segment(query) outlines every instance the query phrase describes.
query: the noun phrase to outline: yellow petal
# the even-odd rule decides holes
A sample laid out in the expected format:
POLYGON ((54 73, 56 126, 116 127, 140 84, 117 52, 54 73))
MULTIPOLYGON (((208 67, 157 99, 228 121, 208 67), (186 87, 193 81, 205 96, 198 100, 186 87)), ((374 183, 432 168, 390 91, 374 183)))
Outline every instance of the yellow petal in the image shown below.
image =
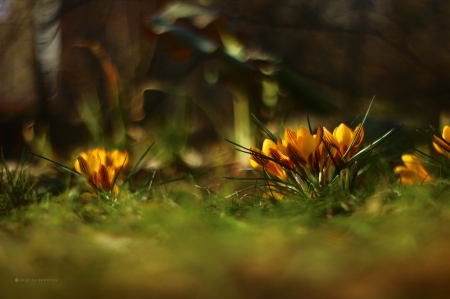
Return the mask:
POLYGON ((450 128, 449 126, 445 126, 443 129, 443 131, 442 135, 443 139, 450 143, 450 128))
POLYGON ((403 154, 401 157, 402 160, 408 168, 408 165, 420 163, 418 157, 416 155, 408 154, 403 154))
POLYGON ((416 183, 428 182, 432 180, 431 176, 429 174, 423 165, 420 160, 416 155, 409 154, 405 154, 401 157, 407 169, 403 169, 397 166, 395 170, 400 170, 400 175, 413 181, 416 183))
POLYGON ((335 136, 325 128, 324 129, 323 138, 324 140, 330 148, 331 147, 338 148, 339 150, 339 143, 335 136))
POLYGON ((287 141, 285 140, 280 139, 282 138, 278 138, 277 142, 277 146, 278 150, 285 155, 287 155, 287 141))
POLYGON ((73 166, 76 171, 76 172, 81 173, 82 173, 80 165, 80 162, 77 160, 81 157, 77 158, 74 162, 74 165, 73 166))
POLYGON ((260 171, 263 169, 262 165, 255 161, 252 156, 249 158, 249 162, 252 167, 257 170, 261 170, 260 171))
POLYGON ((277 200, 281 200, 282 199, 284 195, 281 193, 279 191, 274 185, 270 184, 270 186, 268 186, 268 190, 264 195, 264 197, 271 197, 277 200))
POLYGON ((399 174, 405 171, 411 171, 405 166, 396 166, 394 169, 394 173, 399 174))
POLYGON ((116 175, 116 171, 115 171, 114 167, 107 167, 107 176, 109 183, 110 181, 111 186, 114 181, 116 175))
POLYGON ((265 139, 263 143, 262 151, 264 155, 271 157, 270 154, 270 148, 277 148, 277 146, 273 141, 269 139, 265 139))
POLYGON ((118 185, 116 184, 114 184, 114 189, 113 187, 114 194, 115 199, 118 195, 120 190, 119 189, 118 185))
POLYGON ((323 134, 324 132, 322 127, 320 125, 317 130, 316 134, 313 135, 314 138, 316 142, 316 147, 318 147, 320 143, 321 145, 323 134))
POLYGON ((115 166, 113 167, 117 170, 123 168, 127 165, 128 161, 128 155, 126 151, 123 151, 115 150, 110 153, 108 153, 108 160, 110 160, 110 165, 115 166))
POLYGON ((338 142, 339 143, 339 147, 343 155, 345 150, 344 147, 345 146, 349 147, 352 141, 352 133, 353 133, 345 124, 341 123, 338 127, 334 129, 333 134, 338 142))
POLYGON ((302 155, 305 160, 308 160, 308 158, 315 150, 317 146, 316 141, 315 139, 307 128, 303 126, 300 126, 297 131, 297 144, 300 150, 302 155))
POLYGON ((433 146, 438 153, 445 155, 445 152, 444 151, 437 143, 433 142, 433 146))
POLYGON ((104 148, 97 148, 96 151, 97 156, 101 164, 106 165, 107 161, 106 163, 106 156, 107 154, 104 148))
POLYGON ((250 155, 249 161, 252 167, 258 170, 262 170, 262 166, 268 163, 269 161, 268 159, 264 158, 264 154, 260 150, 256 148, 250 147, 251 157, 250 155))
POLYGON ((94 154, 89 156, 87 161, 89 166, 89 168, 91 172, 98 171, 100 168, 101 162, 98 156, 94 154))

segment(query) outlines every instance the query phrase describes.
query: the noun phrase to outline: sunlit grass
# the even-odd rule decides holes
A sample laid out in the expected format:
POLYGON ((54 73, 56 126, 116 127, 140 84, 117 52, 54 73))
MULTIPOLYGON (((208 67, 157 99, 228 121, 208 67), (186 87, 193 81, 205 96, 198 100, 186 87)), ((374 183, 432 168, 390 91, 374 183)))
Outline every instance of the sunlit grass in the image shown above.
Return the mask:
MULTIPOLYGON (((441 282, 450 269, 447 262, 450 208, 445 196, 436 197, 434 185, 396 187, 378 192, 358 211, 351 216, 330 219, 315 217, 292 204, 269 206, 263 209, 254 207, 249 209, 243 218, 210 211, 203 205, 173 205, 160 198, 147 202, 130 200, 108 213, 95 213, 96 205, 86 206, 96 217, 88 218, 81 215, 77 205, 70 200, 71 195, 65 194, 66 200, 38 204, 19 210, 0 220, 0 236, 2 243, 0 254, 2 295, 20 297, 33 294, 34 298, 73 297, 104 298, 127 296, 169 298, 295 298, 302 296, 310 298, 359 298, 369 293, 374 298, 421 298, 426 294, 433 298, 448 290, 448 285, 441 282), (430 281, 430 274, 436 283, 433 289, 422 289, 414 286, 420 281, 425 284, 430 281), (14 282, 15 278, 24 279, 53 279, 57 282, 14 282)), ((172 199, 182 195, 186 201, 193 201, 191 194, 172 193, 172 199)))
MULTIPOLYGON (((312 124, 284 129, 284 136, 276 136, 251 113, 253 109, 266 120, 285 119, 294 102, 302 102, 307 109, 325 115, 338 111, 333 103, 279 59, 257 49, 257 45, 246 40, 224 16, 186 3, 161 8, 158 16, 141 21, 140 34, 151 35, 169 58, 190 64, 190 72, 175 85, 162 81, 148 82, 144 76, 131 83, 141 86, 132 100, 128 78, 121 78, 123 66, 113 65, 118 58, 105 42, 82 40, 71 46, 86 48, 98 61, 104 86, 83 89, 75 106, 86 135, 70 153, 61 156, 52 147, 50 129, 53 123, 44 126, 42 134, 34 134, 33 125, 26 125, 24 137, 37 160, 24 153, 20 161, 6 161, 2 153, 0 164, 0 298, 299 298, 400 299, 447 298, 450 291, 448 280, 450 272, 450 192, 450 127, 445 127, 442 134, 431 128, 418 130, 428 136, 436 155, 413 148, 399 149, 392 140, 400 126, 382 133, 374 140, 365 139, 365 124, 373 99, 361 121, 353 124, 336 123, 335 128, 312 124), (202 138, 201 126, 213 126, 219 138, 234 136, 232 143, 240 152, 227 160, 219 145, 196 151, 188 147, 188 137, 194 127, 202 138), (153 106, 145 110, 143 90, 165 94, 157 102, 173 98, 173 107, 167 103, 168 117, 153 106), (218 88, 220 94, 232 97, 230 111, 212 94, 195 85, 196 73, 203 73, 209 89, 218 88), (194 124, 189 121, 194 105, 210 120, 194 124), (250 118, 268 138, 258 146, 250 118), (53 172, 49 175, 31 170, 37 165, 48 162, 53 172), (151 108, 155 120, 145 119, 151 108), (241 166, 248 161, 251 167, 241 166)), ((165 62, 143 62, 149 69, 165 62)))
MULTIPOLYGON (((260 151, 255 149, 244 151, 254 162, 250 171, 221 166, 193 173, 180 173, 169 168, 156 170, 144 166, 144 158, 153 153, 152 144, 136 157, 130 157, 134 164, 127 164, 129 158, 125 152, 96 146, 78 154, 72 161, 58 162, 36 154, 38 162, 52 162, 59 175, 64 174, 68 181, 62 187, 53 188, 56 179, 43 184, 43 175, 29 170, 34 163, 26 155, 14 168, 2 158, 1 178, 0 257, 0 276, 2 296, 44 298, 126 298, 130 297, 175 298, 436 298, 450 291, 445 279, 450 271, 450 263, 446 262, 449 251, 450 217, 447 147, 445 141, 439 141, 442 161, 414 149, 408 149, 421 164, 417 179, 410 187, 400 172, 397 178, 391 155, 392 145, 388 139, 396 129, 390 131, 374 141, 363 141, 363 120, 360 126, 339 126, 332 132, 318 129, 315 136, 310 128, 301 127, 298 132, 288 131, 285 144, 255 119, 256 123, 270 138, 260 151), (311 142, 304 147, 294 136, 300 135, 311 142), (277 198, 276 191, 283 195, 277 198)), ((415 171, 406 160, 403 171, 415 171)), ((430 143, 437 140, 433 131, 430 135, 430 143)))

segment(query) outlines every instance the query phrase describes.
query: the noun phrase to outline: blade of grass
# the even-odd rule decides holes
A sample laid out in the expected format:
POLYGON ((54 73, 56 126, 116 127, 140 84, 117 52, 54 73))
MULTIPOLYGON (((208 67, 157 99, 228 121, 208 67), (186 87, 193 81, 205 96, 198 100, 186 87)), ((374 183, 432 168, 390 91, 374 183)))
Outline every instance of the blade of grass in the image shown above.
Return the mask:
POLYGON ((146 150, 143 154, 138 161, 131 170, 130 172, 124 181, 124 183, 128 182, 131 177, 137 170, 137 168, 142 161, 143 159, 147 154, 153 146, 155 142, 152 142, 151 144, 146 150))
POLYGON ((341 159, 341 161, 345 161, 345 159, 348 155, 352 149, 354 145, 358 139, 362 129, 364 125, 369 113, 374 101, 375 97, 374 95, 373 97, 366 112, 364 117, 358 130, 357 133, 353 139, 352 142, 346 151, 341 159))
POLYGON ((388 138, 402 127, 403 125, 397 127, 392 129, 386 133, 367 147, 363 149, 357 153, 349 160, 347 164, 349 164, 353 163, 357 160, 360 159, 365 155, 369 154, 373 149, 381 144, 388 138))
POLYGON ((311 135, 313 135, 313 134, 310 122, 309 116, 307 116, 308 127, 311 135))
POLYGON ((270 137, 271 140, 276 143, 278 139, 267 127, 258 120, 254 114, 251 114, 253 122, 262 130, 265 132, 268 137, 270 137))
POLYGON ((62 164, 50 159, 35 153, 31 152, 28 152, 31 154, 36 156, 40 158, 48 161, 69 172, 75 175, 80 177, 84 177, 83 175, 62 164))

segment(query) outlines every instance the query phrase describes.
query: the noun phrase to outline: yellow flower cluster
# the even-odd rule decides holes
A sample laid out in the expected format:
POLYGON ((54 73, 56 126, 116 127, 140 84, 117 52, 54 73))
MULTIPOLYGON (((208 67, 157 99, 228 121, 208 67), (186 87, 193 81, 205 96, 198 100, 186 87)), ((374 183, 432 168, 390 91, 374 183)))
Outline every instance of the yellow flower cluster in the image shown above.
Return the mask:
POLYGON ((412 154, 405 154, 401 157, 405 166, 398 166, 394 168, 394 172, 400 176, 400 180, 402 184, 411 185, 425 183, 432 181, 431 177, 417 156, 412 154))
MULTIPOLYGON (((406 154, 402 155, 402 159, 405 165, 406 166, 398 166, 394 168, 394 172, 398 174, 402 183, 406 185, 412 185, 430 182, 432 178, 429 174, 425 168, 422 163, 416 155, 406 154)), ((435 135, 433 135, 433 146, 437 152, 449 158, 450 148, 450 127, 446 125, 443 129, 442 138, 435 135)))
MULTIPOLYGON (((299 172, 306 173, 317 178, 321 184, 325 184, 325 178, 329 175, 331 162, 327 148, 332 152, 332 159, 337 163, 341 160, 346 163, 356 152, 364 137, 364 131, 362 128, 358 135, 359 126, 353 131, 344 124, 342 124, 334 129, 332 133, 325 128, 319 126, 317 130, 316 134, 312 134, 305 126, 299 126, 296 132, 286 127, 284 134, 284 139, 278 138, 277 143, 269 139, 265 139, 263 143, 262 150, 255 148, 250 148, 251 155, 249 161, 251 166, 258 170, 265 170, 271 175, 283 181, 288 181, 288 177, 287 172, 294 174, 299 172)), ((280 197, 277 193, 275 198, 279 199, 280 197)))
POLYGON ((96 148, 80 154, 80 156, 75 160, 74 165, 75 170, 87 178, 87 187, 91 193, 96 194, 100 191, 113 193, 116 198, 119 192, 119 188, 115 181, 119 173, 128 163, 128 152, 115 150, 111 152, 107 152, 104 148, 96 148))
POLYGON ((434 142, 433 143, 434 148, 441 154, 446 156, 449 157, 450 149, 450 127, 446 125, 443 129, 442 138, 440 138, 434 135, 433 138, 434 142))

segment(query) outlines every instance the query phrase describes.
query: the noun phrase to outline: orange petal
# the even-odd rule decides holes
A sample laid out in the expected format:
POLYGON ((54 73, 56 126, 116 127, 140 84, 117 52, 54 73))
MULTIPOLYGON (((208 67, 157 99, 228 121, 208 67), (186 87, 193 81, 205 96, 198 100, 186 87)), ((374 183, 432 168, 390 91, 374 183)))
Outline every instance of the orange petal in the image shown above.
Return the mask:
POLYGON ((98 174, 98 182, 101 188, 106 191, 110 190, 112 186, 112 182, 109 181, 108 177, 108 173, 107 168, 103 165, 101 165, 98 174))
POLYGON ((304 159, 298 146, 297 140, 298 141, 296 132, 288 128, 286 128, 285 133, 285 141, 287 141, 286 151, 291 160, 299 164, 303 164, 304 165, 306 160, 304 159))
POLYGON ((276 149, 272 148, 270 150, 271 156, 275 159, 279 161, 290 168, 294 168, 294 164, 293 163, 289 158, 289 157, 285 155, 280 151, 276 149))
POLYGON ((265 168, 268 173, 277 177, 285 181, 287 181, 287 176, 285 172, 282 167, 278 164, 272 161, 269 161, 269 163, 265 165, 265 168))
POLYGON ((293 146, 298 147, 297 144, 297 136, 296 132, 288 128, 286 128, 285 131, 285 141, 287 145, 291 144, 293 146))
POLYGON ((74 167, 77 172, 82 174, 87 177, 91 176, 90 175, 90 168, 88 163, 84 158, 80 156, 75 160, 74 167))
POLYGON ((435 135, 433 137, 434 142, 439 146, 440 150, 439 150, 435 147, 436 150, 440 153, 445 155, 446 153, 444 151, 450 152, 450 145, 448 144, 443 140, 435 135))
POLYGON ((352 134, 352 143, 354 138, 355 139, 356 137, 356 140, 353 146, 355 148, 359 146, 361 144, 364 137, 364 128, 361 128, 361 130, 358 136, 356 136, 360 127, 361 127, 361 124, 359 124, 355 129, 352 134))

